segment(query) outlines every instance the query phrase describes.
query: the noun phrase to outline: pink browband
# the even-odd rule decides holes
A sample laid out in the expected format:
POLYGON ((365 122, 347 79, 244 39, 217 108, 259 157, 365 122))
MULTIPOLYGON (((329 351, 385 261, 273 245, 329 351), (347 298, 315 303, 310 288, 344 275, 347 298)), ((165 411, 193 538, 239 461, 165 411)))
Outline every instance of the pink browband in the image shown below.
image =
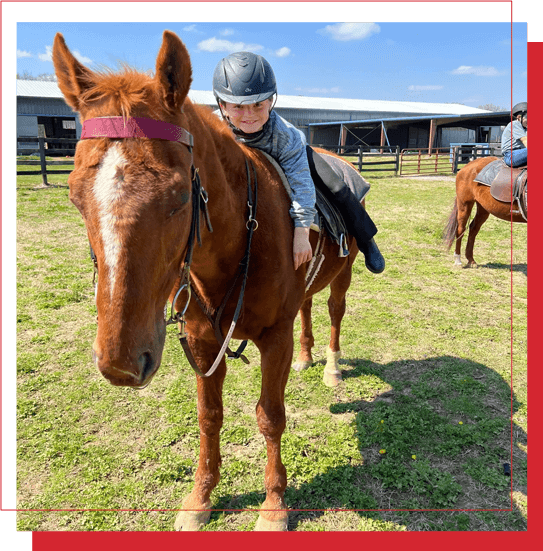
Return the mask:
POLYGON ((125 119, 120 116, 114 116, 112 117, 105 117, 88 119, 83 124, 81 139, 86 139, 103 137, 110 138, 153 138, 179 142, 191 148, 193 147, 193 137, 189 132, 182 128, 173 124, 148 118, 138 117, 132 117, 125 119))

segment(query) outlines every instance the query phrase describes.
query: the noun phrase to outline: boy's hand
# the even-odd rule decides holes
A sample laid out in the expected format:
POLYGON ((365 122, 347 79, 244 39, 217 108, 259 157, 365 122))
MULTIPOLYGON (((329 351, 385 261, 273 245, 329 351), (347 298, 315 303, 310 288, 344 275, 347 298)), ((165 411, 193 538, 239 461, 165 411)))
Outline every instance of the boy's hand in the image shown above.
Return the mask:
POLYGON ((293 256, 295 269, 296 271, 303 263, 311 260, 312 256, 312 249, 309 240, 309 236, 310 228, 296 227, 294 231, 293 256))
POLYGON ((520 138, 520 140, 524 145, 527 149, 527 135, 524 137, 520 138))

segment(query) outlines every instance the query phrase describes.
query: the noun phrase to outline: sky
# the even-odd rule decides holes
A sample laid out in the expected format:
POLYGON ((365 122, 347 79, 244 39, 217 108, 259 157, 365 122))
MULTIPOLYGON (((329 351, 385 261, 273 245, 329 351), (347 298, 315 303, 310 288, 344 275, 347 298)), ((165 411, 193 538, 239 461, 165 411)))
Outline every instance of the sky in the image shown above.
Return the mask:
POLYGON ((116 68, 121 61, 142 70, 154 72, 155 61, 165 28, 177 33, 189 50, 193 67, 193 90, 211 90, 213 71, 220 59, 235 51, 252 51, 265 57, 275 70, 279 94, 339 98, 447 103, 459 103, 472 107, 490 104, 507 109, 514 103, 527 100, 527 23, 502 22, 437 23, 433 22, 392 23, 377 21, 357 23, 318 22, 314 23, 289 22, 285 23, 225 22, 172 21, 166 22, 140 23, 100 23, 22 22, 17 24, 17 74, 54 74, 51 58, 52 41, 56 32, 61 32, 73 53, 89 68, 104 66, 116 68), (513 58, 512 76, 513 94, 511 99, 511 54, 513 58))

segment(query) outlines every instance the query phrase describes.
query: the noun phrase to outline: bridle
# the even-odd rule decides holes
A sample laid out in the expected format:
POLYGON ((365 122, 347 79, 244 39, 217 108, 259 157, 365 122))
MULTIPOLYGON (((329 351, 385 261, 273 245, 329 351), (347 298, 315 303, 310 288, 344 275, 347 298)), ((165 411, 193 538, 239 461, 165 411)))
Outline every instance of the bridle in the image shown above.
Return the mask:
MULTIPOLYGON (((190 271, 195 241, 201 246, 200 215, 202 212, 209 232, 213 231, 207 207, 208 195, 201 183, 199 169, 194 166, 194 140, 192 134, 183 128, 174 124, 142 117, 128 117, 115 116, 87 119, 83 124, 81 139, 104 138, 116 139, 129 138, 137 138, 160 139, 178 142, 186 146, 191 154, 192 210, 190 231, 185 255, 180 272, 180 282, 172 303, 170 316, 166 321, 166 325, 178 323, 181 327, 178 337, 189 362, 194 371, 201 377, 209 377, 214 373, 226 352, 230 358, 240 358, 246 363, 250 363, 242 353, 248 341, 243 341, 236 352, 232 352, 228 347, 229 342, 240 314, 247 278, 252 236, 259 224, 255 218, 257 202, 257 183, 256 172, 251 162, 252 171, 254 175, 254 193, 252 187, 249 163, 246 159, 246 165, 248 188, 248 218, 246 224, 248 235, 246 249, 237 274, 214 319, 195 290, 191 288, 190 271), (210 369, 205 373, 201 371, 194 358, 187 341, 185 314, 189 306, 192 295, 207 316, 214 329, 216 337, 222 348, 210 369), (223 338, 220 326, 220 319, 228 300, 241 276, 242 280, 241 288, 232 323, 226 337, 223 338), (175 313, 175 304, 182 291, 187 291, 187 300, 182 310, 175 313)), ((95 274, 97 271, 96 258, 91 247, 91 256, 94 262, 95 274)))

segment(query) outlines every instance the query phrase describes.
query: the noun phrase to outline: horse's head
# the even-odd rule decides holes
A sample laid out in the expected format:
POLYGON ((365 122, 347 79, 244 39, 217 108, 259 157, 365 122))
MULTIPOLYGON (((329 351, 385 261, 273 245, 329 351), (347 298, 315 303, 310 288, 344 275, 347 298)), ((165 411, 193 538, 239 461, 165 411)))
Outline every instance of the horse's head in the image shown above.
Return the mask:
MULTIPOLYGON (((84 219, 90 243, 96 255, 98 268, 96 298, 98 328, 93 350, 95 362, 101 373, 114 385, 142 387, 148 383, 160 365, 165 336, 164 307, 178 275, 189 233, 191 214, 191 149, 182 143, 160 139, 99 137, 81 140, 77 145, 74 170, 69 177, 70 197, 84 219)), ((118 72, 93 72, 76 60, 67 47, 61 34, 56 35, 53 48, 53 60, 60 88, 68 104, 79 113, 82 122, 107 117, 122 117, 125 122, 132 117, 152 119, 182 127, 188 127, 190 113, 183 113, 183 106, 191 110, 190 101, 185 102, 191 82, 191 67, 188 52, 177 36, 166 30, 156 62, 155 78, 129 69, 118 72)))

